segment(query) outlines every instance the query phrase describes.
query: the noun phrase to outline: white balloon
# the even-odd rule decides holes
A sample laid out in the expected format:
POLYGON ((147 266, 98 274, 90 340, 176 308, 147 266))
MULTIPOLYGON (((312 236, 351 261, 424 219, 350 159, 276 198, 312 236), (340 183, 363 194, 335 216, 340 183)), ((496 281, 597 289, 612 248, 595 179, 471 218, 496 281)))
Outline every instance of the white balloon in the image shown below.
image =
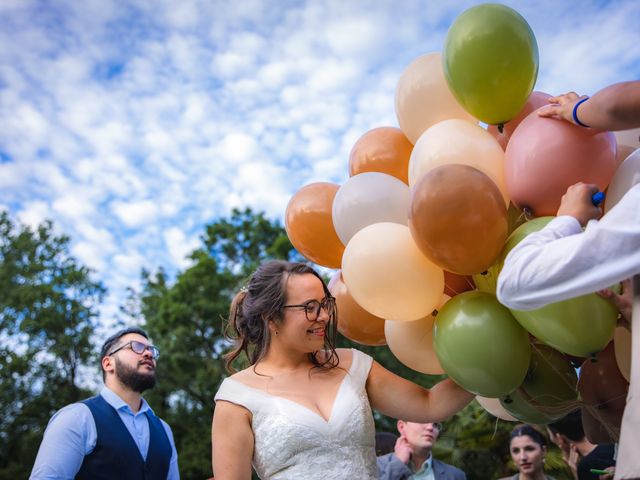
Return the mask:
POLYGON ((504 408, 500 403, 499 399, 486 397, 476 396, 476 400, 487 412, 496 417, 507 421, 518 422, 519 420, 514 417, 508 412, 504 408))
POLYGON ((477 120, 460 105, 451 92, 446 81, 442 65, 441 55, 437 53, 430 53, 419 57, 412 62, 401 75, 396 89, 395 102, 395 110, 400 127, 410 141, 414 144, 423 132, 431 126, 445 119, 458 118, 477 123, 477 120))
POLYGON ((332 217, 335 230, 345 247, 351 238, 363 228, 374 223, 389 222, 408 225, 408 215, 410 200, 410 191, 408 186, 397 178, 387 174, 376 172, 367 172, 353 176, 343 185, 339 188, 334 199, 332 209, 332 217))
POLYGON ((627 145, 631 146, 635 149, 640 148, 640 128, 633 129, 613 132, 616 138, 618 144, 627 145))
POLYGON ((617 169, 607 189, 606 193, 604 209, 605 213, 612 209, 626 193, 629 190, 635 185, 640 183, 640 148, 630 154, 617 169))

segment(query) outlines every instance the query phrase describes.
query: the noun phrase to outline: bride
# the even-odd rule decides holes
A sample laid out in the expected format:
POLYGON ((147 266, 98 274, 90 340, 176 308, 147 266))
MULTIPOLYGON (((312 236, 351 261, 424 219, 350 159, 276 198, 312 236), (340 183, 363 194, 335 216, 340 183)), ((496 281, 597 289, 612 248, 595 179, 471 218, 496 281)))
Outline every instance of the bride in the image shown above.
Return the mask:
POLYGON ((230 309, 229 327, 235 339, 235 348, 227 356, 227 367, 243 353, 249 361, 249 367, 225 379, 217 392, 212 429, 214 473, 216 480, 251 479, 251 464, 262 479, 378 479, 374 446, 374 423, 371 408, 392 417, 420 423, 442 421, 467 405, 474 397, 449 379, 442 381, 429 390, 414 384, 388 371, 369 356, 355 349, 334 349, 337 315, 335 301, 319 274, 306 264, 271 260, 259 267, 252 275, 247 286, 236 295, 230 309))

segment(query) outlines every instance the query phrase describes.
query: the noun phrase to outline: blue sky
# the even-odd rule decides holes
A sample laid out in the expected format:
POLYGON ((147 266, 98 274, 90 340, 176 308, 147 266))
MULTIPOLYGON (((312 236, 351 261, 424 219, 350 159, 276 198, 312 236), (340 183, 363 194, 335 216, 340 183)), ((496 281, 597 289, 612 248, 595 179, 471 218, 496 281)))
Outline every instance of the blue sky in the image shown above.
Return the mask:
MULTIPOLYGON (((182 1, 143 0, 0 0, 0 207, 28 225, 52 218, 58 229, 72 237, 72 254, 94 270, 110 291, 102 316, 113 318, 128 286, 137 288, 141 269, 163 266, 170 271, 188 266, 185 256, 198 245, 204 225, 230 212, 231 208, 250 206, 282 221, 287 200, 303 185, 317 181, 345 182, 347 178, 348 153, 357 139, 373 127, 397 124, 394 111, 394 92, 401 73, 418 55, 441 51, 448 27, 463 10, 482 2, 421 0, 290 0, 182 1)), ((526 18, 535 33, 540 53, 540 71, 535 89, 553 94, 572 90, 588 94, 617 81, 640 79, 640 1, 604 1, 504 1, 526 18)))

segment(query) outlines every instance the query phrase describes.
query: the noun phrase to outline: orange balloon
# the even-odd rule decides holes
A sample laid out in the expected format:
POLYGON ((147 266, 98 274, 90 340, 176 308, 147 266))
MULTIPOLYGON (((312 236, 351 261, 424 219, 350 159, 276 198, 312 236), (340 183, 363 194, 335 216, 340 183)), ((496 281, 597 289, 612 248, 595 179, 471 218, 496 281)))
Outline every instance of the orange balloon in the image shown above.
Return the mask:
POLYGON ((531 113, 541 107, 549 104, 548 100, 552 96, 544 92, 533 91, 524 106, 517 116, 503 125, 502 133, 496 125, 489 125, 487 130, 498 142, 505 150, 511 136, 519 124, 531 113))
POLYGON ((453 297, 458 294, 467 291, 475 289, 475 285, 472 278, 470 276, 466 276, 458 275, 452 272, 444 271, 445 284, 445 288, 444 292, 447 296, 453 297))
POLYGON ((332 218, 332 204, 339 186, 335 184, 324 182, 319 182, 304 186, 293 195, 286 208, 285 215, 285 228, 292 245, 307 259, 317 264, 331 268, 340 268, 344 248, 334 228, 332 218))
POLYGON ((384 329, 385 325, 385 320, 370 313, 361 307, 352 297, 349 293, 348 289, 342 278, 341 271, 337 270, 333 275, 328 285, 329 290, 336 300, 338 315, 338 331, 348 339, 360 344, 372 346, 380 346, 386 344, 384 329))
POLYGON ((470 166, 458 164, 451 164, 438 167, 429 172, 413 187, 409 219, 410 230, 416 244, 427 257, 447 271, 463 275, 471 275, 485 271, 495 262, 502 250, 508 231, 507 212, 502 195, 492 180, 485 174, 470 166))
POLYGON ((578 386, 578 390, 585 405, 592 415, 599 421, 611 432, 619 432, 627 397, 628 383, 621 373, 616 361, 613 342, 610 342, 605 349, 598 353, 594 359, 588 359, 582 364, 578 386))
POLYGON ((604 190, 611 180, 617 167, 615 136, 610 132, 602 132, 577 126, 565 121, 540 117, 535 111, 524 119, 510 138, 505 154, 504 173, 510 200, 519 208, 535 217, 556 215, 562 197, 570 185, 580 182, 598 185, 600 190, 604 190))
POLYGON ((413 145, 399 128, 391 127, 380 127, 369 131, 359 138, 351 150, 349 161, 349 175, 353 176, 365 172, 377 172, 389 174, 408 184, 408 165, 413 145))

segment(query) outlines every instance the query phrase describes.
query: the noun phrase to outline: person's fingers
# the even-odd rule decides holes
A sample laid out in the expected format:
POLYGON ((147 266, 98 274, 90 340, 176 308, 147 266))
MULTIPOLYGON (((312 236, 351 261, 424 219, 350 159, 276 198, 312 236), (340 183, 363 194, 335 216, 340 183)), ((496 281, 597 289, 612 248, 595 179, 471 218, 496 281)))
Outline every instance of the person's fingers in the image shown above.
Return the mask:
POLYGON ((558 116, 560 112, 560 109, 558 105, 546 105, 548 106, 541 107, 538 111, 538 115, 542 117, 551 117, 558 116))

